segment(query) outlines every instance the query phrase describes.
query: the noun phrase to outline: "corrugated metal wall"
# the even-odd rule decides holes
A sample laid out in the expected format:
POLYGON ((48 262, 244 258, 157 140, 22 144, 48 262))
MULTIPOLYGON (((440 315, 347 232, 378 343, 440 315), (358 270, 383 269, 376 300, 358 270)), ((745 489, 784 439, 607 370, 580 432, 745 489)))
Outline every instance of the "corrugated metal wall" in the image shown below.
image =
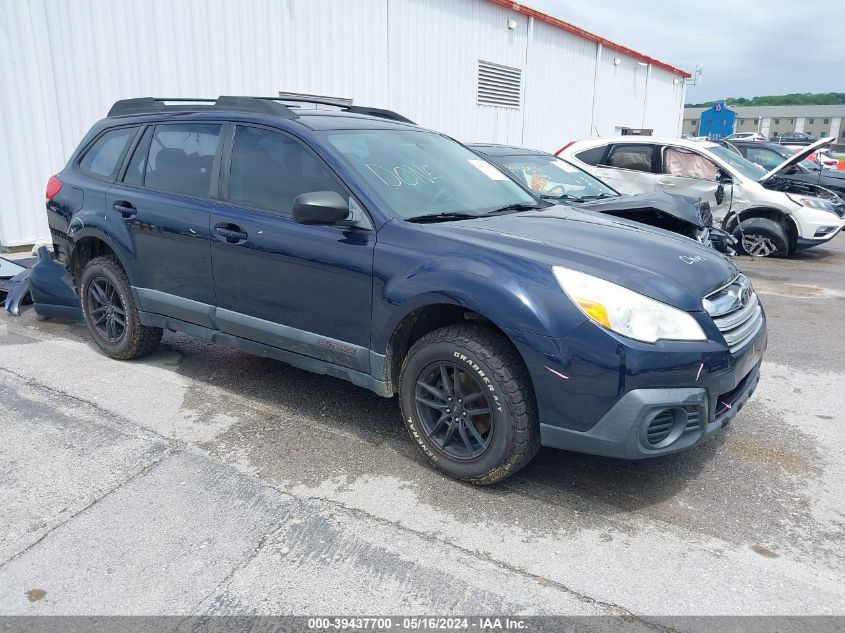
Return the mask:
POLYGON ((553 150, 572 138, 614 134, 616 126, 653 127, 658 134, 678 135, 684 87, 667 71, 642 67, 633 59, 604 49, 597 55, 598 44, 484 0, 256 0, 238 3, 227 0, 22 0, 0 4, 0 143, 6 151, 0 153, 0 245, 11 246, 50 240, 43 208, 43 190, 50 175, 60 170, 84 133, 117 99, 136 96, 216 96, 220 94, 274 95, 280 90, 351 97, 358 103, 394 109, 425 125, 466 141, 506 142, 553 150), (517 109, 478 105, 475 98, 478 59, 523 69, 523 108, 517 109))

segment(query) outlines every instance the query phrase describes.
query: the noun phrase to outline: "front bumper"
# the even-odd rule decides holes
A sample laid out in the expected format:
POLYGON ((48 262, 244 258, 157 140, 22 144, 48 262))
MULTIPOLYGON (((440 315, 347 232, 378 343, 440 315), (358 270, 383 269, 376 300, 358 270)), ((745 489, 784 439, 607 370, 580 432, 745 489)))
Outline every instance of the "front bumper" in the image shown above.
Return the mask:
POLYGON ((541 444, 545 446, 618 458, 639 459, 667 454, 690 448, 710 437, 732 419, 753 393, 759 380, 759 368, 767 343, 767 328, 765 322, 756 335, 733 353, 718 338, 718 331, 711 319, 706 329, 708 342, 660 342, 653 344, 639 343, 612 333, 588 321, 563 339, 510 334, 525 360, 533 381, 540 421, 541 444), (655 433, 662 423, 664 434, 655 433))
POLYGON ((639 459, 653 457, 691 448, 707 439, 733 419, 754 392, 759 381, 759 363, 728 393, 715 396, 702 388, 638 389, 627 393, 589 431, 581 432, 541 423, 541 443, 546 446, 579 452, 626 459, 639 459), (651 428, 660 428, 662 439, 654 444, 649 441, 651 428), (663 431, 667 425, 660 422, 668 417, 665 412, 669 412, 671 420, 668 432, 663 431))
POLYGON ((801 207, 800 211, 793 214, 793 218, 797 223, 799 230, 796 244, 798 249, 804 249, 828 242, 845 227, 845 220, 836 213, 805 207, 801 207), (833 226, 837 227, 828 233, 816 238, 816 235, 820 228, 833 226))
POLYGON ((808 238, 798 237, 796 244, 798 249, 801 250, 820 245, 828 242, 841 232, 844 227, 845 229, 845 222, 837 228, 824 236, 817 238, 808 238))

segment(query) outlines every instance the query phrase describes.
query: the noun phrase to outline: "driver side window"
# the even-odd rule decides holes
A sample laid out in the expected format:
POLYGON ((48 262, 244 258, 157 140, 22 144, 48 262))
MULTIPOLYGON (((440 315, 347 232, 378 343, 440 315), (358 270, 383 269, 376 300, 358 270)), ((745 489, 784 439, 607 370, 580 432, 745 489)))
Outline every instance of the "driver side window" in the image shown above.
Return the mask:
POLYGON ((663 173, 667 175, 711 181, 715 181, 719 173, 719 169, 714 163, 697 153, 686 149, 675 147, 666 147, 663 154, 663 173))
POLYGON ((300 194, 318 191, 334 191, 347 198, 347 194, 336 178, 320 160, 298 142, 283 134, 260 128, 238 125, 235 130, 228 184, 228 199, 231 203, 259 209, 286 216, 292 216, 293 202, 300 194))

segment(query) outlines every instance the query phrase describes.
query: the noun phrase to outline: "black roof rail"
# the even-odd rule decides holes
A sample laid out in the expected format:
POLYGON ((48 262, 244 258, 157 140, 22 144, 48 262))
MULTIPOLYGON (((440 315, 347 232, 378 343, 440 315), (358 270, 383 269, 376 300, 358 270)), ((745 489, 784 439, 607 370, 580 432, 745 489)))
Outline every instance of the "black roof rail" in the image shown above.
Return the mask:
POLYGON ((404 123, 415 124, 413 121, 396 112, 389 110, 377 108, 373 108, 364 106, 350 106, 344 109, 349 112, 361 114, 388 119, 404 123))
POLYGON ((415 124, 411 120, 393 111, 384 109, 364 106, 353 106, 351 99, 336 98, 313 95, 280 92, 278 97, 221 96, 216 99, 200 98, 161 98, 147 97, 126 99, 115 102, 106 116, 113 117, 152 114, 167 112, 191 112, 199 110, 221 109, 272 115, 290 119, 298 118, 299 114, 295 110, 280 102, 299 103, 309 103, 333 106, 347 112, 367 115, 400 122, 415 124))
POLYGON ((333 97, 309 94, 302 93, 282 92, 280 91, 275 99, 292 102, 301 102, 335 106, 343 108, 352 106, 353 102, 351 98, 333 97))
POLYGON ((414 122, 400 114, 390 110, 365 106, 354 106, 352 99, 305 94, 284 92, 279 92, 278 100, 287 102, 300 103, 311 103, 325 105, 335 106, 346 112, 361 114, 412 124, 414 124, 414 122))
POLYGON ((277 98, 230 96, 221 96, 216 99, 198 98, 158 98, 148 97, 120 100, 114 103, 106 116, 113 117, 160 113, 165 112, 187 112, 210 109, 231 110, 264 114, 269 114, 286 118, 297 118, 298 114, 284 105, 277 102, 277 98))

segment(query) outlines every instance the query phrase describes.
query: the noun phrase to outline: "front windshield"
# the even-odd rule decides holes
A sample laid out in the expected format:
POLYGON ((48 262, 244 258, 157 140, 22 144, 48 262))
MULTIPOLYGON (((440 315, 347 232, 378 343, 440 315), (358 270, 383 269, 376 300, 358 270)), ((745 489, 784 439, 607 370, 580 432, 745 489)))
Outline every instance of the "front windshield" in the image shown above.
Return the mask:
POLYGON ((754 180, 758 180, 767 172, 762 167, 746 159, 732 150, 722 146, 714 146, 707 148, 711 153, 730 165, 744 176, 754 180))
POLYGON ((514 174, 519 181, 536 194, 546 199, 577 202, 619 196, 616 192, 595 178, 571 164, 552 156, 526 155, 497 156, 498 162, 514 174))
POLYGON ((388 130, 337 130, 326 133, 327 140, 347 164, 373 188, 394 214, 404 219, 411 219, 440 214, 479 216, 508 207, 520 208, 542 206, 539 202, 515 183, 499 169, 458 143, 438 134, 419 130, 392 129, 388 130))
MULTIPOLYGON (((756 146, 748 149, 747 159, 762 167, 767 172, 781 164, 787 159, 793 156, 793 152, 781 146, 774 149, 770 146, 756 146)), ((805 158, 797 164, 809 171, 819 170, 819 166, 805 158)))

